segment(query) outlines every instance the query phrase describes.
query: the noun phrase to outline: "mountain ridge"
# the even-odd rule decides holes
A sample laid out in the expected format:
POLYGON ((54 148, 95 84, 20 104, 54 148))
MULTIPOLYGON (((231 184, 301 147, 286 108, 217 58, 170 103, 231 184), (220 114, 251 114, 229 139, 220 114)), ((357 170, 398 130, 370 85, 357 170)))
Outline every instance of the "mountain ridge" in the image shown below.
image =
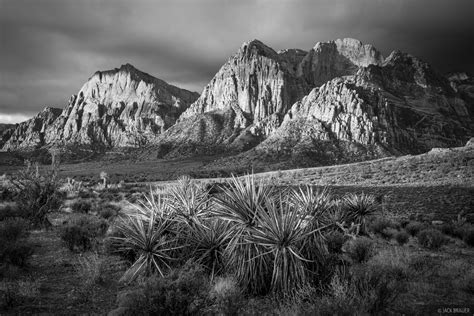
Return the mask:
MULTIPOLYGON (((318 42, 308 51, 297 49, 275 50, 256 39, 243 43, 234 55, 229 58, 205 87, 200 95, 168 84, 127 64, 115 69, 95 72, 57 117, 43 128, 44 136, 42 145, 55 144, 76 144, 104 146, 109 148, 151 146, 151 152, 160 157, 171 158, 224 153, 248 159, 266 159, 270 156, 293 160, 310 160, 312 164, 370 159, 387 156, 423 152, 435 147, 458 146, 474 135, 474 86, 468 75, 442 76, 430 65, 412 55, 395 50, 385 58, 374 46, 349 38, 325 42, 318 42)), ((8 145, 6 149, 15 149, 14 145, 8 145)), ((29 139, 24 145, 32 145, 29 139)))

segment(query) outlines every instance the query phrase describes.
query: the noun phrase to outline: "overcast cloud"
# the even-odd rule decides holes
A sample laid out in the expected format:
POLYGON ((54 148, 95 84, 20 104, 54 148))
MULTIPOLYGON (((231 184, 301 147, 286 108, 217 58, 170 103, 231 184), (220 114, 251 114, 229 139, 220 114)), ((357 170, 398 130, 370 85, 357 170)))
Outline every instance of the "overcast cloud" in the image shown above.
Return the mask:
POLYGON ((220 67, 246 40, 259 39, 276 50, 287 48, 310 49, 317 42, 346 37, 353 37, 374 45, 386 56, 395 48, 411 53, 429 62, 442 72, 466 71, 474 75, 474 0, 234 0, 143 0, 139 1, 103 0, 0 0, 0 122, 17 122, 35 114, 46 106, 64 107, 71 94, 75 94, 95 71, 111 69, 127 63, 179 87, 200 92, 220 67))

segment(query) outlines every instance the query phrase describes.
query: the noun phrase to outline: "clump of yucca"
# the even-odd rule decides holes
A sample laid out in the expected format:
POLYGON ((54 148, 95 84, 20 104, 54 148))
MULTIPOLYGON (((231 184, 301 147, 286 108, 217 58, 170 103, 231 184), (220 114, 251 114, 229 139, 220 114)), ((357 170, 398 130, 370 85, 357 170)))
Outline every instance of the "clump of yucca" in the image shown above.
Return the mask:
POLYGON ((311 197, 304 196, 304 191, 291 195, 277 194, 276 189, 259 182, 252 176, 247 176, 241 179, 231 178, 230 187, 224 189, 224 195, 217 199, 217 206, 216 215, 231 223, 235 233, 229 244, 228 250, 229 262, 241 286, 249 292, 254 293, 264 293, 270 291, 278 293, 287 293, 305 285, 309 280, 308 263, 314 262, 314 252, 308 249, 320 248, 321 237, 319 233, 322 228, 311 224, 312 218, 315 211, 315 203, 306 203, 307 207, 299 207, 306 201, 311 201, 311 197))
POLYGON ((175 259, 174 256, 176 250, 184 246, 178 245, 175 237, 172 232, 173 220, 168 216, 168 211, 161 196, 155 196, 151 194, 138 204, 132 204, 135 208, 135 213, 128 214, 115 224, 118 232, 118 236, 110 237, 111 241, 117 244, 116 248, 117 252, 132 252, 136 253, 137 258, 130 268, 126 271, 121 280, 128 283, 136 279, 141 276, 148 276, 154 273, 159 273, 162 277, 170 267, 170 263, 175 259))
POLYGON ((202 216, 205 216, 210 209, 211 203, 209 196, 209 191, 202 185, 196 182, 186 175, 177 180, 176 184, 169 187, 167 191, 166 202, 171 210, 174 214, 188 222, 196 220, 202 216))
POLYGON ((367 232, 367 218, 375 213, 377 209, 377 205, 375 197, 371 195, 363 193, 361 194, 349 194, 342 198, 343 203, 342 207, 343 207, 349 221, 354 223, 360 225, 361 232, 367 232))

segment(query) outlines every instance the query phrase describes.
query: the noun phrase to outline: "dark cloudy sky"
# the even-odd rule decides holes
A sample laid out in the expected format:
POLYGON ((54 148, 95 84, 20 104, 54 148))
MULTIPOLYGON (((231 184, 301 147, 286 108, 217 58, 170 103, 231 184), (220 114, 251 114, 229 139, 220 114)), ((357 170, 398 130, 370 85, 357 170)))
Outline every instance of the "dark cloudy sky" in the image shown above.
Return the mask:
POLYGON ((232 0, 94 0, 0 0, 0 122, 17 122, 33 115, 45 106, 64 107, 70 95, 76 93, 87 79, 97 70, 111 69, 128 62, 140 69, 177 86, 200 92, 220 67, 240 46, 242 42, 257 38, 275 49, 292 48, 310 49, 317 42, 346 37, 353 37, 372 44, 386 55, 392 50, 399 49, 421 57, 442 71, 465 70, 474 75, 474 0, 232 0))

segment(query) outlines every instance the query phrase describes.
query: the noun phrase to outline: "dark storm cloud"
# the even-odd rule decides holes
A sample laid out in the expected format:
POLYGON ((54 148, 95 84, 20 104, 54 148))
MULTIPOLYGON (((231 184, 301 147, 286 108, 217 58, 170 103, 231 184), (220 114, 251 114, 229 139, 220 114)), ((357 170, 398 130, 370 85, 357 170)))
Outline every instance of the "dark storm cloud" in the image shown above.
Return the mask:
POLYGON ((120 0, 0 0, 0 121, 19 120, 36 112, 46 105, 64 106, 70 94, 77 93, 83 83, 97 70, 112 69, 128 62, 140 69, 173 84, 199 92, 224 62, 236 51, 243 41, 258 38, 276 50, 294 47, 309 49, 318 41, 324 41, 345 37, 353 37, 374 45, 386 55, 396 48, 421 57, 442 71, 464 70, 473 73, 474 1, 470 0, 272 0, 235 1, 223 0, 124 1, 120 0))

